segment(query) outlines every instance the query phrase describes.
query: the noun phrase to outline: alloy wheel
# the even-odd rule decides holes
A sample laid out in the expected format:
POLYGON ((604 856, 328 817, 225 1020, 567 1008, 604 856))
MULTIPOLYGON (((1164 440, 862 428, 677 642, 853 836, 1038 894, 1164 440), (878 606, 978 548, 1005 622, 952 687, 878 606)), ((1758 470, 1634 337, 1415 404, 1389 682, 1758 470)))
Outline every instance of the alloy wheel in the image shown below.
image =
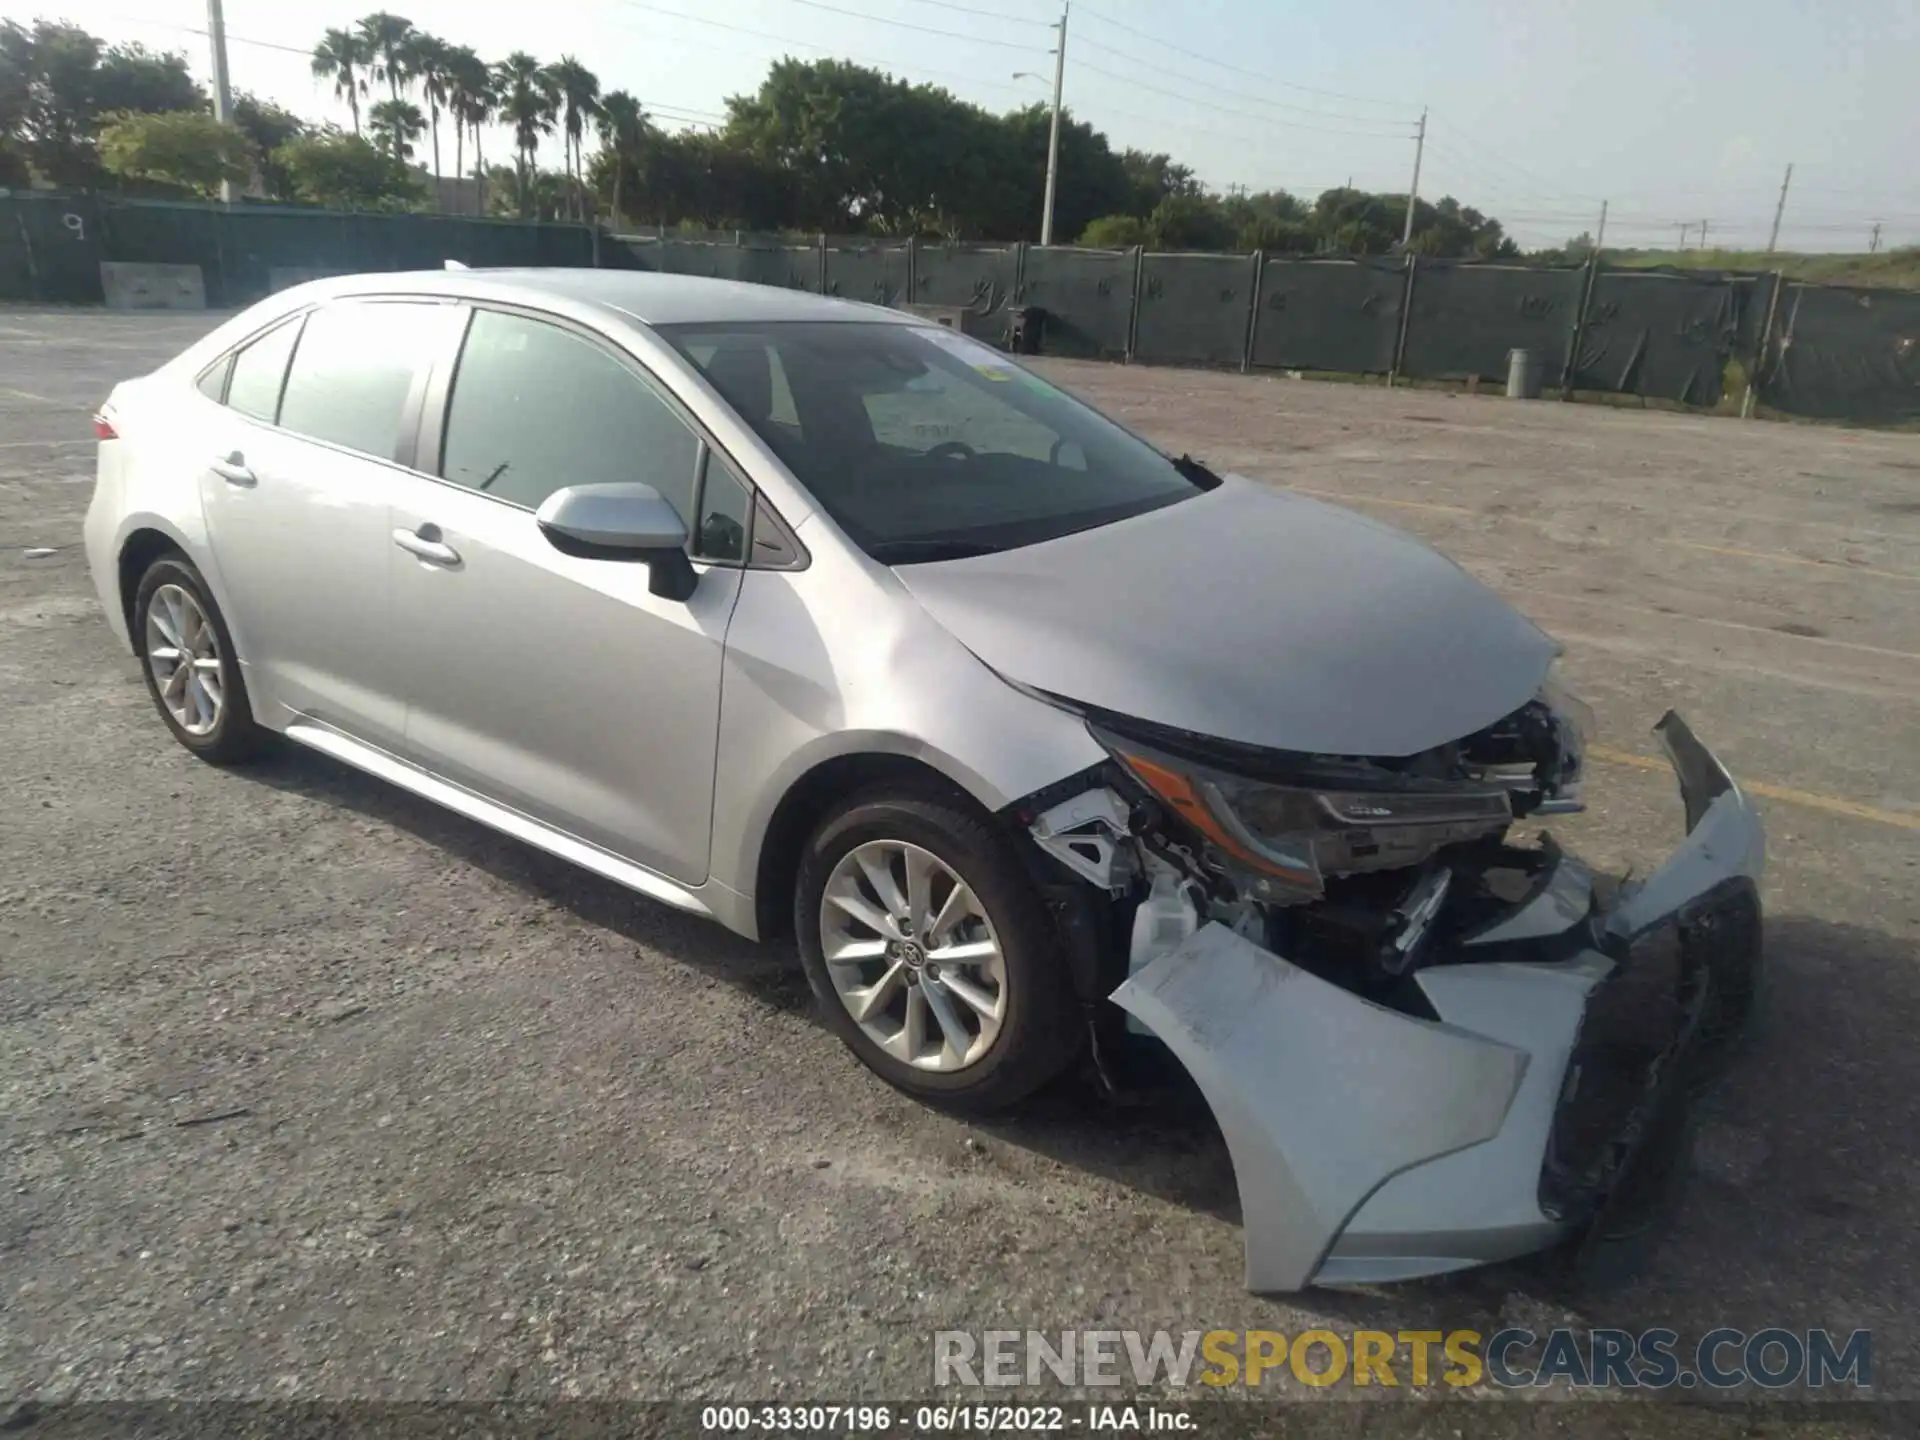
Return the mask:
POLYGON ((217 634, 197 598, 181 585, 165 584, 153 591, 146 613, 146 656, 163 706, 184 732, 196 736, 208 736, 219 724, 225 704, 221 659, 217 634))
POLYGON ((1003 954, 990 917, 965 881, 932 851, 900 840, 876 840, 855 847, 838 862, 826 881, 819 920, 823 955, 836 993, 865 1035, 892 1058, 926 1071, 956 1072, 978 1062, 994 1044, 1005 1018, 1008 992, 1003 954))

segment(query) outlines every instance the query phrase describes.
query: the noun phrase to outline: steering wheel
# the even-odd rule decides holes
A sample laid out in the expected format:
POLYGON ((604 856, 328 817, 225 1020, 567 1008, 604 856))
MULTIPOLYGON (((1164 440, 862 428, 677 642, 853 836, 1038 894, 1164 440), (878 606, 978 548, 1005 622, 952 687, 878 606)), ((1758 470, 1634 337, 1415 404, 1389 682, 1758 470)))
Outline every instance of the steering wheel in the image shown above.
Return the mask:
POLYGON ((955 440, 949 440, 934 445, 924 452, 924 459, 937 459, 970 460, 978 453, 967 443, 955 440))

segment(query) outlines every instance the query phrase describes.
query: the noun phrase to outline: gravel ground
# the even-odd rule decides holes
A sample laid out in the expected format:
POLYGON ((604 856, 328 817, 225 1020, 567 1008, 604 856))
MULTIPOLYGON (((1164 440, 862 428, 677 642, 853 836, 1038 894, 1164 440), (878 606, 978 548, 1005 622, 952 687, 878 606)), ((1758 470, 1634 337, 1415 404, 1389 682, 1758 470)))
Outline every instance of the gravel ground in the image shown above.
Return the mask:
POLYGON ((0 309, 0 1194, 0 1390, 11 1397, 901 1397, 929 1392, 931 1331, 943 1328, 1498 1328, 1502 1323, 1871 1328, 1879 1392, 1913 1394, 1920 929, 1920 438, 1206 373, 1042 362, 1042 368, 1159 441, 1271 482, 1336 497, 1425 535, 1556 633, 1603 726, 1591 811, 1559 831, 1591 859, 1645 868, 1678 839, 1680 806, 1645 728, 1672 704, 1758 793, 1770 827, 1769 1007, 1754 1050, 1703 1114, 1694 1177, 1672 1233, 1642 1277, 1602 1297, 1564 1297, 1526 1265, 1375 1291, 1265 1300, 1244 1293, 1231 1168, 1216 1133, 1176 1101, 1118 1114, 1066 1083, 1022 1120, 980 1126, 937 1115, 887 1091, 809 1019, 806 986, 788 954, 740 942, 308 753, 220 772, 172 745, 99 614, 77 539, 94 464, 86 417, 114 379, 159 362, 213 322, 208 318, 0 309))

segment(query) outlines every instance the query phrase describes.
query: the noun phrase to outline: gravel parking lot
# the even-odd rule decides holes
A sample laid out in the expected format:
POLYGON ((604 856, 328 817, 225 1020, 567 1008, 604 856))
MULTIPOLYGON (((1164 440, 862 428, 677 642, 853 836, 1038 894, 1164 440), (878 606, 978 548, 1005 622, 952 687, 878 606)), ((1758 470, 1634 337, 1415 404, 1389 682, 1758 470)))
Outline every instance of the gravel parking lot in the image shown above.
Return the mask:
POLYGON ((1591 810, 1556 832, 1592 860, 1645 870, 1679 838, 1681 806, 1646 727, 1672 705, 1759 796, 1770 828, 1769 1007, 1754 1049, 1702 1114, 1692 1183, 1673 1232, 1644 1276, 1605 1297, 1567 1299, 1522 1265, 1435 1283, 1273 1302, 1244 1294, 1232 1172, 1219 1137, 1172 1101, 1118 1113, 1069 1083, 1019 1122, 969 1125, 889 1092, 813 1023, 798 966, 304 752, 233 772, 201 765, 170 741, 100 616, 77 541, 94 467, 87 417, 115 379, 157 364, 213 319, 0 309, 0 1316, 0 1389, 10 1396, 901 1398, 929 1392, 931 1331, 942 1328, 1498 1328, 1502 1323, 1871 1328, 1879 1393, 1920 1394, 1914 1382, 1920 1037, 1920 437, 1192 372, 1041 361, 1041 368, 1165 445, 1279 485, 1337 498, 1428 538, 1567 642, 1570 675, 1601 717, 1591 810))

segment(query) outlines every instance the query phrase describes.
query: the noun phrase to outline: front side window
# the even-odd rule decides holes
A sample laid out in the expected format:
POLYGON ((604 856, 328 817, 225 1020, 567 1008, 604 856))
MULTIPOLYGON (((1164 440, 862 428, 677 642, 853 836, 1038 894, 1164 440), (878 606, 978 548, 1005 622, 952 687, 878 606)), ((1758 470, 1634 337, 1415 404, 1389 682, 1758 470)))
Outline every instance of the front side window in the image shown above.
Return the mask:
POLYGON ((721 456, 709 450, 700 495, 700 518, 695 530, 695 555, 701 558, 727 562, 742 562, 746 559, 753 500, 751 489, 721 456))
POLYGON ((528 508, 537 508, 553 491, 567 486, 627 482, 651 484, 693 527, 693 494, 700 449, 698 437, 661 395, 605 348, 561 326, 504 312, 475 311, 454 377, 446 420, 441 473, 446 480, 528 508))
POLYGON ((1209 487, 1213 479, 1196 466, 1178 464, 999 352, 951 330, 882 322, 767 322, 657 327, 753 427, 843 530, 874 558, 889 564, 956 558, 1033 544, 1176 503, 1209 487), (775 414, 770 377, 775 362, 790 395, 792 419, 775 414))
MULTIPOLYGON (((283 428, 385 460, 394 460, 407 427, 407 403, 417 371, 428 363, 440 330, 441 307, 417 303, 342 301, 315 310, 305 319, 280 402, 279 423, 283 428)), ((237 368, 229 400, 240 379, 237 368)))
POLYGON ((233 356, 231 375, 226 387, 226 405, 252 418, 269 423, 275 422, 289 357, 301 330, 301 320, 297 317, 252 340, 233 356))

